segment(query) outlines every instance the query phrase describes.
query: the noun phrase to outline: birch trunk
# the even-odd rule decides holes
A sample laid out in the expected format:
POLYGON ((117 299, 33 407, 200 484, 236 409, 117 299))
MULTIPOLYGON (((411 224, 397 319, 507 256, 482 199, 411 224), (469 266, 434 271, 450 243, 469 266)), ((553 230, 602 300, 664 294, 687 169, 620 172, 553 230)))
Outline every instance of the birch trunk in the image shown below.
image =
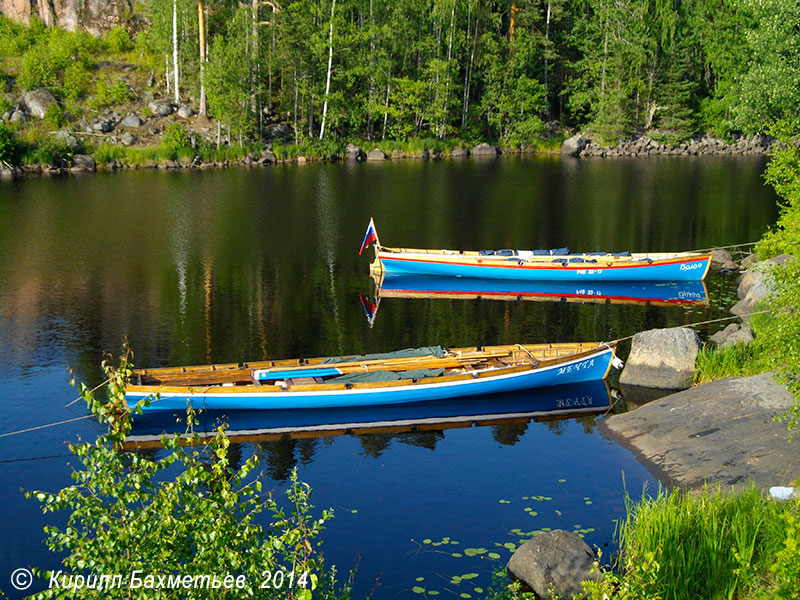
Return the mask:
POLYGON ((172 22, 173 52, 174 92, 174 100, 176 104, 180 102, 179 89, 178 55, 177 17, 177 0, 173 0, 173 24, 172 22))
POLYGON ((198 10, 199 47, 200 73, 200 87, 199 114, 201 118, 207 118, 207 105, 205 85, 205 69, 206 55, 205 32, 205 18, 203 0, 198 0, 197 4, 198 10))
POLYGON ((329 32, 329 53, 327 70, 325 96, 323 106, 322 118, 319 139, 322 140, 325 132, 326 117, 328 102, 328 98, 330 87, 330 83, 332 66, 333 44, 332 35, 333 37, 333 23, 336 0, 332 0, 332 5, 329 32))

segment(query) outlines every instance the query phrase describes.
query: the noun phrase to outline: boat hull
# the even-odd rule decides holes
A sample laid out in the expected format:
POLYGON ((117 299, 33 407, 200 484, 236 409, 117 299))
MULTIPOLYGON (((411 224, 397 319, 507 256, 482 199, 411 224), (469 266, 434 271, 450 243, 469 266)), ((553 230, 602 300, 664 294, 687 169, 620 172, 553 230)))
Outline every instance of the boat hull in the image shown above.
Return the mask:
POLYGON ((503 260, 468 257, 461 259, 447 255, 442 256, 408 253, 392 253, 380 251, 377 257, 385 276, 418 275, 533 281, 605 282, 612 281, 641 282, 664 281, 702 281, 707 273, 710 263, 710 255, 692 255, 652 261, 621 262, 617 261, 613 264, 579 262, 562 264, 540 261, 532 262, 521 260, 503 260))
POLYGON ((212 386, 201 388, 172 389, 168 387, 130 386, 125 395, 129 405, 158 394, 143 411, 184 409, 189 405, 196 409, 227 410, 272 409, 299 409, 374 406, 446 399, 507 392, 591 381, 605 379, 610 369, 614 354, 613 346, 600 346, 596 351, 579 355, 544 366, 497 370, 502 372, 495 374, 490 370, 477 372, 475 377, 444 378, 440 381, 425 379, 418 382, 391 382, 387 384, 354 385, 348 389, 344 386, 311 386, 316 389, 276 390, 276 386, 261 386, 255 385, 230 387, 212 386))

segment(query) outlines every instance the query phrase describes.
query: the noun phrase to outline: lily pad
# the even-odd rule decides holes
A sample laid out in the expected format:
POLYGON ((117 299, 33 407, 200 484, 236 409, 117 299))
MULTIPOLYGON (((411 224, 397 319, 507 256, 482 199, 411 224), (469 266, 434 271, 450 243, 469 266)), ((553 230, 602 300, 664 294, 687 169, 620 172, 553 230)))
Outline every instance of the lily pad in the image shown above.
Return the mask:
POLYGON ((466 593, 461 593, 460 596, 462 598, 468 599, 472 597, 470 594, 466 593))
POLYGON ((476 578, 479 576, 478 573, 468 573, 461 576, 462 581, 463 580, 468 580, 476 578))
POLYGON ((479 587, 476 587, 472 590, 477 594, 481 594, 484 592, 483 588, 479 587))
POLYGON ((502 557, 498 554, 494 552, 490 552, 487 556, 492 559, 497 560, 501 558, 502 557))
POLYGON ((563 483, 565 483, 567 480, 563 478, 559 479, 558 478, 558 482, 563 483))
POLYGON ((450 555, 456 558, 460 558, 463 557, 463 554, 459 553, 453 553, 450 555))
POLYGON ((424 580, 424 577, 417 577, 415 580, 415 581, 420 582, 424 580))
POLYGON ((417 586, 415 586, 412 588, 412 592, 416 594, 421 594, 425 593, 425 589, 421 587, 417 586))
POLYGON ((433 541, 429 538, 427 538, 422 541, 423 544, 431 544, 432 542, 433 541))
POLYGON ((503 546, 507 549, 513 552, 514 551, 516 550, 516 546, 514 543, 510 542, 506 542, 503 546))
POLYGON ((464 550, 464 554, 471 557, 474 556, 486 553, 488 550, 484 548, 467 548, 464 550))

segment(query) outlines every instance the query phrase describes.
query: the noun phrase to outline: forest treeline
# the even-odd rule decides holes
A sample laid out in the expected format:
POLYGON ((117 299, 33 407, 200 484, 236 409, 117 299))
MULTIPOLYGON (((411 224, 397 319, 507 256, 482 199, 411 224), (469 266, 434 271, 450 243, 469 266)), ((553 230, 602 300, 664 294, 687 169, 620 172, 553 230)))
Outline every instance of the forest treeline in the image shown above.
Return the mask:
MULTIPOLYGON (((559 130, 582 130, 599 142, 611 143, 641 132, 661 141, 676 142, 702 131, 720 136, 766 132, 773 123, 793 118, 800 103, 800 0, 246 0, 147 0, 139 4, 127 27, 109 33, 115 47, 151 72, 163 91, 182 99, 192 98, 196 107, 225 124, 234 138, 257 140, 267 125, 281 121, 292 125, 299 142, 320 139, 406 139, 422 137, 492 140, 512 146, 530 143, 559 130)), ((43 84, 60 96, 74 91, 76 61, 68 61, 47 71, 52 52, 24 43, 17 49, 23 56, 17 83, 26 90, 43 84)))

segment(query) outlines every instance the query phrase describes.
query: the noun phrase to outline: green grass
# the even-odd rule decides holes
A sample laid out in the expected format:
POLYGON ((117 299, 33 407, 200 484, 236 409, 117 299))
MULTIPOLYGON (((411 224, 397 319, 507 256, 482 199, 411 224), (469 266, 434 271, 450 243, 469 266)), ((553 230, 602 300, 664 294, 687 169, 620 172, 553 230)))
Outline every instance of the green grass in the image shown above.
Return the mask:
POLYGON ((770 314, 759 314, 753 316, 749 324, 754 332, 755 340, 748 345, 738 344, 722 348, 707 346, 701 349, 696 360, 695 384, 701 384, 723 378, 735 376, 750 376, 776 369, 776 357, 774 351, 771 347, 770 341, 774 336, 775 321, 770 314))
POLYGON ((654 498, 643 497, 638 504, 628 499, 626 519, 619 524, 620 554, 617 561, 617 573, 611 573, 601 584, 586 584, 587 598, 594 598, 639 599, 681 600, 689 598, 717 599, 782 597, 782 590, 796 589, 800 566, 793 553, 800 538, 797 519, 800 512, 800 504, 776 502, 752 486, 738 493, 709 492, 695 493, 677 490, 670 494, 662 491, 654 498))

